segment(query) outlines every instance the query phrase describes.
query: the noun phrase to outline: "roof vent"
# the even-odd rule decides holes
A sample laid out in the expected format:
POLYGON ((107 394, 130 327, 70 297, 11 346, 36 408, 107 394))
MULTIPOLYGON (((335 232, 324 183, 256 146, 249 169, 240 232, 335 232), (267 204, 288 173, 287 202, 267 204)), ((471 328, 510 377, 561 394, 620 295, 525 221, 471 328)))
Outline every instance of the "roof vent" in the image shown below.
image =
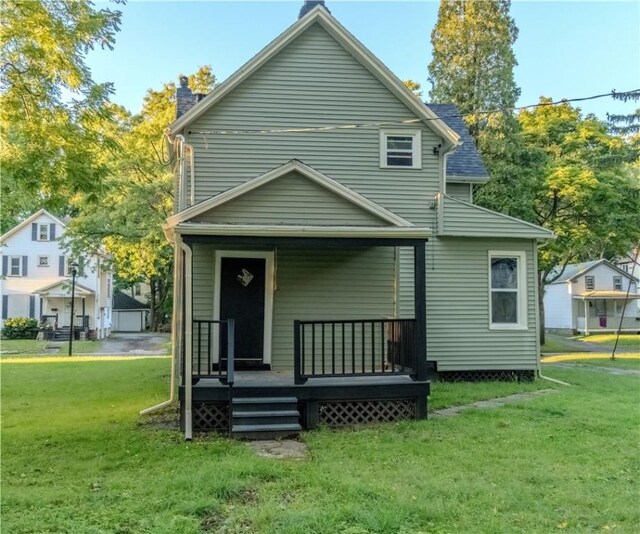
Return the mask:
POLYGON ((303 17, 317 6, 320 5, 330 13, 330 11, 325 5, 324 0, 305 0, 303 5, 300 10, 298 17, 298 19, 303 17))

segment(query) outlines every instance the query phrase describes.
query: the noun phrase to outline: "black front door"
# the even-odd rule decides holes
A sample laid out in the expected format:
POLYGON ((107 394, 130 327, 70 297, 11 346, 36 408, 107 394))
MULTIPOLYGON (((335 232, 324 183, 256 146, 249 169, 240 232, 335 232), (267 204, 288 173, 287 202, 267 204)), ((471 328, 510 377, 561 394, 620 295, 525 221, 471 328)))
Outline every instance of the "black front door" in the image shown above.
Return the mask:
MULTIPOLYGON (((220 282, 220 320, 235 319, 235 352, 236 368, 240 369, 263 368, 264 341, 265 297, 265 284, 266 262, 264 258, 230 258, 223 257, 221 261, 220 282)), ((226 332, 221 332, 221 341, 220 354, 223 365, 226 359, 226 332)))

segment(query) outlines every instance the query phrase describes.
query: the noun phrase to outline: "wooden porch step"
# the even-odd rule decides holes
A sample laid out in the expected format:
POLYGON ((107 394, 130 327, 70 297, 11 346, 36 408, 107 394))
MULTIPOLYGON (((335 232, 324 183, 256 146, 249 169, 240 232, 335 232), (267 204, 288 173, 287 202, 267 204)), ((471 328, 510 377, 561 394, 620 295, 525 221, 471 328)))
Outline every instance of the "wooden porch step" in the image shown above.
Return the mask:
POLYGON ((297 407, 298 401, 296 397, 241 397, 232 399, 232 422, 231 435, 236 438, 261 440, 268 439, 276 439, 297 436, 301 428, 300 423, 300 413, 297 407))
POLYGON ((234 412, 234 423, 236 422, 242 426, 247 425, 259 425, 264 423, 271 424, 298 424, 300 414, 298 410, 270 410, 268 411, 262 411, 234 412))

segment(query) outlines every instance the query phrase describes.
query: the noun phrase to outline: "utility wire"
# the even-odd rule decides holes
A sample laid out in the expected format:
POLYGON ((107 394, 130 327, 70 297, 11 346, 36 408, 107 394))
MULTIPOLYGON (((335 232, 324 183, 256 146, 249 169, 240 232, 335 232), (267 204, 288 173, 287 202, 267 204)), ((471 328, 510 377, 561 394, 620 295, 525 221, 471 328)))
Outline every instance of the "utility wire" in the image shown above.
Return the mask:
POLYGON ((471 115, 489 115, 499 113, 504 113, 534 108, 558 105, 566 103, 587 101, 609 97, 631 97, 640 96, 640 88, 628 91, 622 92, 613 91, 606 93, 582 97, 573 98, 514 107, 499 108, 492 110, 483 110, 461 114, 443 115, 432 118, 418 119, 418 118, 401 121, 377 122, 370 123, 352 124, 332 125, 313 127, 258 130, 223 130, 189 131, 189 134, 217 135, 242 134, 301 133, 330 131, 344 129, 363 129, 384 126, 395 126, 402 125, 453 118, 461 118, 471 115))

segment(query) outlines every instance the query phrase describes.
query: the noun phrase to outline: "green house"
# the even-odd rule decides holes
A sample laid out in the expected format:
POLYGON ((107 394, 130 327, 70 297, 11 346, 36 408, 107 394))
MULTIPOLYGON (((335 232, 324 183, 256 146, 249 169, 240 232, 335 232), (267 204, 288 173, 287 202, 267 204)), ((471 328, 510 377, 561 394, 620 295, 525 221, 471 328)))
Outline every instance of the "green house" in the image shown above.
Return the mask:
POLYGON ((176 163, 176 213, 164 224, 167 237, 175 246, 175 352, 184 430, 188 439, 194 430, 227 430, 239 437, 281 436, 321 424, 342 425, 425 417, 430 371, 445 377, 511 374, 532 378, 538 366, 536 275, 536 241, 552 237, 548 230, 472 205, 472 188, 489 177, 454 106, 425 105, 328 12, 321 1, 314 7, 208 95, 192 95, 184 78, 178 90, 178 117, 169 130, 176 163))

